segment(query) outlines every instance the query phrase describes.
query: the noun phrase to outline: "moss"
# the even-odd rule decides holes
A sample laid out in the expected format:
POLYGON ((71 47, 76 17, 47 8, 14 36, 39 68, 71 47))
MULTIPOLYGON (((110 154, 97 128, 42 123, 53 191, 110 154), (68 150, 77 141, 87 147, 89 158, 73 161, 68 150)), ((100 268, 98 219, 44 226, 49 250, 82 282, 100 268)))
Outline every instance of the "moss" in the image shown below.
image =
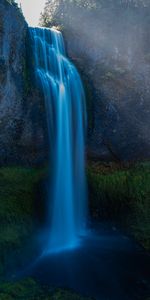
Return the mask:
POLYGON ((18 167, 12 167, 10 168, 1 168, 0 171, 0 218, 1 222, 0 227, 0 273, 2 274, 4 270, 5 266, 5 262, 7 263, 8 259, 7 258, 13 250, 17 253, 21 252, 21 249, 25 241, 33 232, 35 228, 35 202, 36 188, 37 184, 44 175, 45 171, 38 169, 30 169, 18 167))
POLYGON ((16 282, 8 282, 0 284, 0 299, 9 300, 35 300, 33 299, 40 300, 87 300, 85 299, 90 300, 89 298, 84 298, 70 291, 58 289, 51 289, 48 287, 44 287, 39 285, 36 281, 31 278, 29 278, 16 282))
POLYGON ((89 191, 90 191, 91 200, 90 204, 92 213, 94 217, 98 217, 109 220, 116 221, 123 224, 135 237, 145 248, 150 249, 150 225, 149 221, 150 209, 150 205, 149 201, 150 195, 150 188, 149 184, 150 180, 150 163, 143 163, 141 164, 137 164, 129 168, 116 166, 108 168, 104 165, 101 166, 89 165, 88 170, 89 191))
POLYGON ((25 221, 27 217, 32 216, 33 214, 33 204, 34 192, 35 192, 34 188, 36 184, 43 175, 43 171, 39 170, 31 169, 17 168, 11 167, 13 168, 0 168, 0 188, 1 186, 0 195, 0 214, 1 224, 15 224, 21 221, 25 221))
POLYGON ((2 293, 0 293, 0 299, 3 300, 13 300, 13 299, 10 295, 2 293))
MULTIPOLYGON (((29 278, 15 283, 9 282, 5 282, 7 283, 0 284, 0 298, 1 300, 1 295, 5 296, 7 300, 7 297, 11 299, 16 299, 14 300, 21 299, 35 299, 35 298, 38 294, 40 297, 41 293, 41 290, 37 283, 36 283, 33 279, 29 278)), ((39 298, 38 298, 36 299, 41 299, 39 298)))
POLYGON ((85 299, 89 300, 87 299, 91 300, 89 298, 81 297, 81 296, 69 291, 65 290, 63 290, 59 289, 55 291, 51 298, 48 299, 55 300, 87 300, 85 299))

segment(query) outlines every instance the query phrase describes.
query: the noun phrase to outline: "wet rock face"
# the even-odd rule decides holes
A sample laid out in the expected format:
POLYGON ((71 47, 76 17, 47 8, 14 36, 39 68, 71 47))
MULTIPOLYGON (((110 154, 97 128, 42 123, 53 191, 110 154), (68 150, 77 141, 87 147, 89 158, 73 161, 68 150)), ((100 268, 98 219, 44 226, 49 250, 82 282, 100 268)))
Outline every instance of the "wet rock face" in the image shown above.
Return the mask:
POLYGON ((28 35, 28 27, 19 9, 5 0, 1 0, 0 3, 0 164, 6 164, 15 163, 31 164, 31 165, 40 163, 45 159, 46 155, 44 125, 44 113, 42 114, 44 103, 37 90, 32 86, 31 81, 29 68, 27 51, 28 35))
POLYGON ((150 45, 149 40, 149 23, 148 8, 137 9, 136 7, 133 9, 123 9, 118 12, 111 9, 102 10, 101 15, 93 20, 86 16, 80 30, 79 25, 64 29, 64 33, 66 41, 69 56, 74 62, 79 70, 85 86, 87 96, 88 118, 89 123, 88 126, 87 151, 89 156, 102 159, 129 160, 146 159, 150 157, 150 119, 149 115, 150 111, 150 60, 149 49, 150 45))
MULTIPOLYGON (((101 11, 101 16, 91 18, 86 16, 82 16, 82 27, 76 14, 74 24, 72 19, 70 25, 65 27, 64 32, 68 54, 78 68, 84 83, 87 97, 88 119, 87 151, 89 156, 97 159, 132 160, 150 158, 150 120, 149 116, 150 108, 150 64, 149 13, 148 8, 139 9, 128 11, 124 9, 118 13, 107 9, 101 11)), ((32 76, 32 62, 27 24, 19 10, 15 5, 11 5, 7 0, 0 0, 0 164, 20 163, 28 165, 40 164, 47 160, 48 155, 47 130, 44 101, 34 84, 34 80, 32 76)))
POLYGON ((88 136, 88 148, 92 156, 102 157, 103 156, 113 158, 117 160, 132 160, 149 158, 150 152, 150 138, 149 134, 150 128, 150 118, 149 120, 150 105, 149 101, 150 95, 149 87, 146 86, 146 81, 149 80, 150 72, 150 67, 149 70, 149 75, 142 73, 142 63, 139 67, 139 70, 125 70, 123 74, 113 68, 106 74, 105 70, 103 74, 101 71, 101 64, 92 72, 94 73, 91 79, 93 81, 95 96, 93 100, 93 123, 88 136))

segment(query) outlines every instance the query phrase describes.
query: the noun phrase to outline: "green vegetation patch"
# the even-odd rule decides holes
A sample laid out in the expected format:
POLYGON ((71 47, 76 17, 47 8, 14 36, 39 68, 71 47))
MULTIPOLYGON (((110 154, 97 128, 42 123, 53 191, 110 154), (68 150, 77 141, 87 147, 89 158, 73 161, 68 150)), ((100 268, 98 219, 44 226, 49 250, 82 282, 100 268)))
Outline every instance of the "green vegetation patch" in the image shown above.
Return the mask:
POLYGON ((146 249, 150 249, 150 224, 149 220, 150 212, 150 163, 140 163, 133 166, 127 167, 112 165, 89 164, 88 169, 88 176, 90 199, 91 212, 94 217, 98 217, 102 219, 107 220, 117 221, 130 230, 130 231, 135 237, 146 249))
POLYGON ((11 283, 13 282, 4 283, 0 284, 0 299, 3 300, 53 300, 91 300, 88 298, 84 298, 70 291, 58 289, 51 289, 47 287, 42 287, 36 282, 31 278, 26 278, 28 279, 20 280, 22 281, 11 283))
POLYGON ((17 251, 21 249, 23 243, 33 232, 35 224, 35 203, 37 191, 37 185, 38 183, 44 175, 44 171, 39 169, 32 169, 17 167, 1 168, 0 171, 0 229, 0 273, 2 273, 4 261, 4 257, 9 256, 12 250, 17 251))
POLYGON ((33 169, 17 168, 11 167, 13 168, 1 168, 0 171, 0 212, 1 226, 4 225, 4 226, 9 225, 13 225, 19 224, 25 222, 27 218, 32 217, 34 212, 33 209, 35 193, 35 187, 37 183, 43 175, 43 171, 33 169))

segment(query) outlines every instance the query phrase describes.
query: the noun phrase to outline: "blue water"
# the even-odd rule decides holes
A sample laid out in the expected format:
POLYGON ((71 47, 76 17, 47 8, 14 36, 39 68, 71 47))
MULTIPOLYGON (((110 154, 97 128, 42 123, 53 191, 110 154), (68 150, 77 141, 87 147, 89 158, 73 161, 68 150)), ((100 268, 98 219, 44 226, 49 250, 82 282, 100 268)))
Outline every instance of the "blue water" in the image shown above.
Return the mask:
POLYGON ((49 181, 49 189, 48 226, 47 243, 45 246, 45 253, 56 252, 75 247, 80 243, 80 238, 85 232, 86 216, 87 212, 86 203, 86 186, 85 173, 84 142, 86 117, 85 100, 84 91, 80 77, 74 65, 66 57, 62 34, 58 31, 54 29, 38 28, 30 28, 30 32, 32 39, 34 58, 34 62, 36 78, 38 84, 42 89, 44 97, 47 116, 47 120, 49 141, 50 163, 49 167, 51 171, 51 177, 49 181))
POLYGON ((80 246, 71 250, 58 253, 52 253, 49 255, 40 257, 24 271, 23 277, 33 277, 44 286, 48 286, 50 291, 50 286, 61 288, 67 288, 79 293, 83 296, 86 296, 96 300, 148 300, 150 293, 150 255, 132 239, 110 224, 104 223, 96 223, 92 222, 90 229, 82 241, 80 246))

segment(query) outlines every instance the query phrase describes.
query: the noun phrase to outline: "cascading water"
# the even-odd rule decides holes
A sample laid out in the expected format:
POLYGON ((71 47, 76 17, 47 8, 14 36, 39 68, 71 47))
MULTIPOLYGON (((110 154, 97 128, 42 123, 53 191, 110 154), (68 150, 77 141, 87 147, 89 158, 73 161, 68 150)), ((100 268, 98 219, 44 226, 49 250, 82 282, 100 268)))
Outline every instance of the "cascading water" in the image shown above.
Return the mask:
POLYGON ((84 136, 86 116, 84 90, 78 73, 73 64, 66 58, 63 39, 61 33, 55 29, 37 28, 30 28, 30 32, 33 45, 35 72, 37 81, 41 86, 44 94, 47 117, 50 151, 50 168, 52 172, 51 186, 49 194, 49 199, 50 207, 48 215, 49 223, 48 243, 46 247, 46 252, 57 252, 69 248, 75 247, 79 243, 79 238, 85 230, 86 214, 86 188, 84 158, 84 136))

